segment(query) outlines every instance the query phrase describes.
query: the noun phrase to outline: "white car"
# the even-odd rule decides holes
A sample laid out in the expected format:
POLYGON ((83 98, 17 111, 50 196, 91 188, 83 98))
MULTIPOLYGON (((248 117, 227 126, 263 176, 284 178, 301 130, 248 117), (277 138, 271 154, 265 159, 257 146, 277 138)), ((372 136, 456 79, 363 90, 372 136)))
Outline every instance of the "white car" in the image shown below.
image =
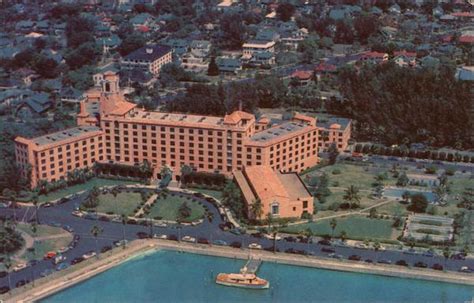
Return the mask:
POLYGON ((169 237, 167 235, 163 234, 155 234, 154 233, 153 238, 157 239, 161 239, 165 240, 169 237))
POLYGON ((14 268, 13 266, 13 271, 16 272, 21 270, 27 267, 27 264, 25 263, 18 263, 14 268))
MULTIPOLYGON (((264 234, 263 236, 268 239, 273 240, 274 240, 274 236, 271 234, 264 234)), ((275 238, 276 241, 278 241, 282 239, 281 236, 276 235, 275 238)))
POLYGON ((164 228, 168 226, 167 225, 166 223, 156 223, 155 226, 164 228))
POLYGON ((196 241, 197 240, 193 237, 189 236, 183 236, 181 240, 185 242, 195 243, 196 241))
POLYGON ((255 243, 250 243, 252 244, 249 244, 248 248, 253 249, 257 249, 261 250, 262 248, 263 247, 259 244, 255 243))
POLYGON ((55 265, 60 263, 66 260, 66 257, 61 255, 57 256, 56 256, 53 261, 53 262, 55 265))
POLYGON ((96 252, 92 251, 91 251, 87 253, 82 256, 85 260, 89 259, 95 256, 96 256, 96 252))
POLYGON ((82 217, 85 215, 80 211, 76 210, 72 212, 72 215, 78 217, 82 217))

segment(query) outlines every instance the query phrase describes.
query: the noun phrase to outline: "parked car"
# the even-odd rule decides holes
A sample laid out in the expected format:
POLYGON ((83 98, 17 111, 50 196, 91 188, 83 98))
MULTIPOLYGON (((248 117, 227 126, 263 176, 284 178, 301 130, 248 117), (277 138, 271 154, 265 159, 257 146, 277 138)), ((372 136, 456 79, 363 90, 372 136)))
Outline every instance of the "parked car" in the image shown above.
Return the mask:
POLYGON ((391 264, 392 262, 391 260, 385 259, 381 259, 377 261, 378 263, 383 264, 391 264))
POLYGON ((145 232, 137 232, 136 234, 139 239, 145 239, 149 238, 149 234, 145 232))
POLYGON ((28 282, 29 284, 29 280, 21 279, 22 280, 18 280, 15 285, 17 288, 20 287, 21 287, 27 284, 28 282))
POLYGON ((74 232, 74 231, 72 227, 68 225, 64 225, 63 228, 64 229, 67 231, 71 233, 74 232))
POLYGON ((210 241, 205 238, 199 238, 197 241, 197 243, 204 244, 210 244, 210 241))
POLYGON ((116 240, 118 241, 114 241, 113 244, 117 247, 123 246, 127 244, 128 242, 128 240, 116 240))
POLYGON ((53 251, 51 251, 47 252, 44 256, 44 259, 47 260, 51 259, 56 257, 57 253, 53 251))
POLYGON ((58 264, 66 260, 66 257, 62 255, 60 255, 56 256, 53 260, 53 264, 57 265, 58 264))
POLYGON ((335 253, 335 249, 331 247, 322 247, 321 250, 322 252, 329 253, 335 253))
POLYGON ((2 278, 6 277, 8 273, 6 272, 8 271, 0 271, 0 278, 2 278))
POLYGON ((352 255, 348 257, 348 260, 356 261, 360 261, 361 260, 361 256, 356 255, 352 255))
POLYGON ((156 227, 165 228, 168 226, 166 223, 156 223, 155 225, 156 227))
POLYGON ((52 204, 48 202, 46 203, 41 204, 41 207, 46 208, 53 206, 52 205, 52 204))
POLYGON ((242 243, 238 241, 235 241, 231 243, 230 246, 236 248, 240 248, 242 247, 242 243))
POLYGON ((27 267, 27 264, 25 263, 18 263, 17 265, 13 267, 13 271, 16 272, 21 270, 27 267))
POLYGON ((66 269, 70 266, 68 263, 59 263, 61 264, 57 265, 55 269, 57 270, 55 271, 60 271, 66 269))
POLYGON ((7 286, 3 286, 1 287, 0 288, 0 294, 4 294, 10 291, 10 288, 7 286))
POLYGON ((54 271, 51 269, 47 269, 43 270, 40 274, 41 277, 45 277, 53 273, 54 271))
POLYGON ((195 243, 196 241, 197 240, 193 237, 189 236, 183 236, 181 240, 185 242, 195 243))
POLYGON ((296 242, 297 239, 296 238, 291 236, 286 236, 288 237, 284 237, 284 240, 288 242, 296 242))
POLYGON ((256 249, 261 250, 262 248, 262 246, 260 244, 256 243, 252 243, 248 245, 248 248, 251 249, 256 249))
POLYGON ((328 246, 332 245, 331 244, 331 242, 329 240, 323 239, 324 240, 320 240, 319 239, 318 244, 328 246))
POLYGON ((443 270, 443 266, 441 264, 435 263, 432 267, 432 269, 437 270, 443 271, 441 270, 443 270))
POLYGON ((471 269, 467 266, 462 266, 459 271, 465 273, 471 273, 474 271, 471 269))
POLYGON ((422 268, 426 268, 428 267, 427 264, 421 261, 419 261, 415 263, 414 266, 417 267, 422 268))
POLYGON ((84 254, 83 255, 82 257, 86 260, 91 258, 95 256, 96 256, 96 252, 94 251, 90 251, 84 254))
POLYGON ((223 246, 227 246, 228 244, 226 241, 222 240, 214 240, 213 243, 214 245, 223 246))
POLYGON ((108 245, 107 245, 103 247, 102 246, 101 253, 104 253, 111 250, 112 248, 112 246, 108 245))
POLYGON ((72 212, 72 215, 78 217, 82 217, 85 215, 80 211, 76 210, 72 212))
POLYGON ((155 234, 154 233, 153 238, 157 239, 161 239, 164 240, 168 239, 168 236, 164 234, 155 234))
POLYGON ((404 260, 399 260, 394 264, 401 266, 408 266, 408 263, 404 260))
POLYGON ((327 255, 329 256, 328 257, 341 260, 342 258, 343 260, 343 256, 339 254, 331 253, 327 255))
POLYGON ((73 260, 71 260, 70 264, 73 265, 83 262, 85 259, 82 257, 78 257, 74 258, 73 260))
POLYGON ((275 235, 275 239, 274 239, 274 235, 272 234, 263 234, 264 237, 271 240, 274 240, 278 241, 282 239, 283 238, 277 235, 275 235))
POLYGON ((456 260, 465 260, 465 255, 462 253, 455 253, 457 254, 453 254, 451 257, 451 259, 456 260))

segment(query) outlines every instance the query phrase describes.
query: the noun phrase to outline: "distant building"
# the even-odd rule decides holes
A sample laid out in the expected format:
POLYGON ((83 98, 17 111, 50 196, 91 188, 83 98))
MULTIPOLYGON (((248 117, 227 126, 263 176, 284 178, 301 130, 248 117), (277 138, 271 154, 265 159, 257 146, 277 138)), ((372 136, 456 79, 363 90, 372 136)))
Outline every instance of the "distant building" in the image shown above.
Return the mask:
POLYGON ((360 56, 360 60, 364 62, 372 63, 379 64, 377 63, 382 63, 388 61, 389 57, 390 56, 386 53, 382 53, 374 51, 367 51, 369 52, 365 52, 360 56))
POLYGON ((257 64, 261 60, 260 57, 265 57, 267 61, 270 60, 274 63, 274 59, 269 59, 267 57, 274 58, 275 46, 275 41, 264 41, 254 40, 243 44, 242 49, 243 47, 242 54, 242 59, 247 61, 251 61, 253 59, 257 64))
POLYGON ((141 70, 145 72, 147 71, 154 75, 158 75, 163 65, 167 64, 172 62, 172 50, 170 47, 161 45, 148 45, 133 52, 126 56, 122 59, 121 64, 122 69, 130 70, 133 69, 141 70))
POLYGON ((231 73, 235 74, 242 70, 242 63, 240 59, 227 57, 217 57, 216 62, 217 66, 218 64, 219 72, 226 73, 231 73))
POLYGON ((269 214, 274 218, 299 218, 304 214, 312 214, 314 209, 312 196, 307 189, 297 173, 283 173, 268 166, 247 166, 242 170, 234 172, 234 179, 240 188, 247 207, 248 217, 254 219, 263 219, 269 214), (252 206, 258 199, 262 204, 262 213, 258 218, 252 211, 252 206))

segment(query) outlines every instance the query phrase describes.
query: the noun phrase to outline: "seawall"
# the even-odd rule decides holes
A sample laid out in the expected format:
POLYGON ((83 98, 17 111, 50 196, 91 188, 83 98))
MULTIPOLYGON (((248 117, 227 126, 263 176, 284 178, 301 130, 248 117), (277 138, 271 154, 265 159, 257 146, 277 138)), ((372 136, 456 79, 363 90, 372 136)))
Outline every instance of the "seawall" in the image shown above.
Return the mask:
POLYGON ((335 260, 316 257, 282 253, 274 253, 260 250, 238 249, 229 247, 204 245, 161 240, 135 240, 125 249, 117 248, 109 255, 103 256, 99 259, 90 260, 78 268, 72 267, 64 272, 58 273, 56 277, 47 277, 36 281, 34 288, 29 285, 15 290, 11 295, 5 294, 0 297, 5 302, 30 302, 39 300, 90 278, 122 263, 144 254, 163 249, 204 255, 247 260, 250 256, 264 261, 290 265, 358 273, 371 274, 403 278, 418 279, 433 281, 470 285, 474 286, 473 275, 453 272, 444 272, 419 268, 408 268, 394 265, 372 264, 355 262, 343 260, 335 260))

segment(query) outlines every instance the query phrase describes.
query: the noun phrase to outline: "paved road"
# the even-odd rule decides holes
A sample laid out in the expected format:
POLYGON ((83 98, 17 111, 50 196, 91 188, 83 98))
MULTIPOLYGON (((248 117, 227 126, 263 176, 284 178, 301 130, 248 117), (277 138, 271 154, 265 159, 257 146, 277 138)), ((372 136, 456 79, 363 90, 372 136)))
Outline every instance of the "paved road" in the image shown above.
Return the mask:
MULTIPOLYGON (((62 204, 46 208, 40 208, 39 215, 41 224, 67 225, 73 228, 73 234, 80 237, 75 246, 64 254, 69 262, 75 258, 81 256, 85 253, 96 249, 96 241, 90 233, 92 226, 97 225, 103 229, 103 233, 98 238, 98 249, 108 245, 113 245, 113 242, 122 239, 123 224, 119 223, 85 219, 76 217, 71 214, 85 197, 84 193, 62 204)), ((164 228, 154 227, 152 232, 156 234, 174 235, 180 238, 187 235, 197 238, 204 238, 210 241, 221 240, 229 244, 233 242, 240 242, 244 248, 251 243, 259 243, 266 249, 272 249, 273 241, 265 238, 259 238, 249 235, 237 235, 221 230, 218 225, 224 223, 215 206, 201 198, 202 203, 206 205, 214 216, 214 220, 210 222, 206 220, 197 226, 181 226, 175 225, 164 228)), ((430 267, 437 262, 447 269, 457 271, 464 265, 474 269, 474 259, 460 260, 445 260, 442 256, 430 257, 419 255, 405 254, 400 251, 376 251, 351 247, 332 247, 336 254, 342 256, 345 260, 348 256, 355 255, 361 256, 362 260, 370 259, 375 262, 379 260, 389 260, 393 263, 401 259, 412 265, 419 261, 426 263, 430 267)), ((11 273, 12 288, 21 280, 30 280, 40 278, 40 273, 48 269, 54 270, 55 267, 50 260, 39 260, 37 264, 28 267, 20 271, 11 273)), ((331 246, 324 246, 317 243, 304 243, 281 240, 276 242, 276 246, 279 251, 286 251, 290 249, 302 251, 318 256, 327 256, 328 252, 321 252, 322 247, 329 248, 331 246)), ((137 238, 137 232, 150 232, 150 227, 126 224, 125 229, 125 239, 132 240, 137 238)), ((17 218, 32 221, 34 217, 34 211, 30 208, 24 207, 16 210, 17 218)), ((13 217, 13 209, 0 209, 0 217, 13 217)), ((9 285, 7 278, 0 278, 0 287, 9 285)))

